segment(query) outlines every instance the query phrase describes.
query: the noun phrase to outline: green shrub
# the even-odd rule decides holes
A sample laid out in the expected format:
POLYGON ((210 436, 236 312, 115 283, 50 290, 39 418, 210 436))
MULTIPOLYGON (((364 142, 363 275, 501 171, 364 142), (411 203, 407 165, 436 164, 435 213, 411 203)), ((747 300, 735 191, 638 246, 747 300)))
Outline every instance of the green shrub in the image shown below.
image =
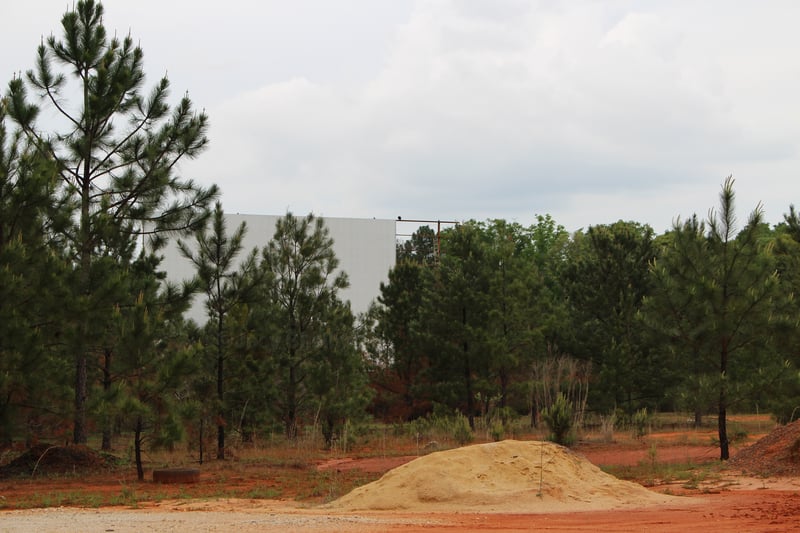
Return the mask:
POLYGON ((635 412, 632 418, 632 423, 634 430, 634 434, 637 439, 645 436, 648 428, 649 416, 646 408, 642 408, 635 412))
POLYGON ((559 444, 566 446, 573 443, 574 439, 572 434, 573 424, 573 410, 572 406, 563 393, 560 393, 552 405, 542 411, 541 415, 551 433, 550 439, 559 444))
POLYGON ((497 442, 503 440, 505 433, 504 427, 502 423, 496 422, 492 426, 490 430, 490 434, 493 441, 497 442))
POLYGON ((617 416, 615 412, 611 412, 608 416, 600 416, 600 421, 601 431, 602 437, 605 442, 613 442, 614 438, 614 432, 615 426, 617 422, 617 416))
POLYGON ((452 437, 459 445, 464 445, 472 442, 474 436, 469 424, 468 420, 462 413, 457 413, 451 421, 450 425, 452 437))

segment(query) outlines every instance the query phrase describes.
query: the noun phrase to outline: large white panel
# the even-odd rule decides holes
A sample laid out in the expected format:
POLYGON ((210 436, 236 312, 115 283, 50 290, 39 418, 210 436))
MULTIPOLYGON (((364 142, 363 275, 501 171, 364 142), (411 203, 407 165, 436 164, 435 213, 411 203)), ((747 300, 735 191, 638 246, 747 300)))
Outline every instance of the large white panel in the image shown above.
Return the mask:
MULTIPOLYGON (((340 262, 340 269, 346 272, 351 286, 341 293, 341 299, 350 301, 353 312, 357 314, 366 311, 372 301, 378 297, 380 284, 388 280, 388 273, 395 263, 395 244, 396 232, 394 220, 381 219, 323 218, 333 240, 335 252, 340 262)), ((281 217, 273 215, 251 215, 225 214, 227 231, 230 235, 242 222, 246 222, 247 232, 239 259, 243 258, 254 247, 262 249, 274 236, 276 222, 281 217)), ((194 275, 192 264, 180 254, 175 241, 171 241, 164 251, 164 260, 162 264, 170 281, 178 282, 190 278, 194 275)), ((187 317, 201 323, 205 321, 204 295, 197 295, 187 317)), ((186 238, 185 243, 194 245, 194 238, 186 238)))

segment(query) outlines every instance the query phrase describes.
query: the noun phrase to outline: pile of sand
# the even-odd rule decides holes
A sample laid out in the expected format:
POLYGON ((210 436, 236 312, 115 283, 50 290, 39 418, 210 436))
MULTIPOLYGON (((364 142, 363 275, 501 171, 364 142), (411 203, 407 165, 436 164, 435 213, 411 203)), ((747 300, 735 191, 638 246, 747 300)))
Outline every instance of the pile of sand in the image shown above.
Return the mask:
POLYGON ((460 511, 540 513, 563 511, 612 509, 624 507, 637 507, 674 501, 675 497, 654 493, 637 484, 620 480, 603 472, 584 458, 566 448, 547 442, 510 440, 495 443, 476 445, 430 454, 387 472, 381 479, 359 488, 331 503, 329 507, 346 510, 439 511, 445 512, 460 511))

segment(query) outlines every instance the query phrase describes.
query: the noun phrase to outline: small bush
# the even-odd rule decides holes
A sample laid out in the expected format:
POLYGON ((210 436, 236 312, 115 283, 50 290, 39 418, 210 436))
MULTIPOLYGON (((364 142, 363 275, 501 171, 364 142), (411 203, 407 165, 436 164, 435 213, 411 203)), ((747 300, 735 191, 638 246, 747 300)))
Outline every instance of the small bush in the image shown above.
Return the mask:
POLYGON ((491 437, 493 441, 497 442, 503 440, 505 433, 504 428, 502 423, 496 422, 492 426, 490 432, 491 437))
POLYGON ((632 418, 632 423, 634 431, 634 436, 639 439, 645 436, 648 428, 649 416, 646 408, 642 408, 635 412, 632 418))
POLYGON ((419 447, 426 446, 431 443, 437 443, 438 440, 453 441, 459 445, 463 445, 473 441, 474 436, 467 417, 458 411, 454 411, 445 415, 440 412, 416 419, 407 424, 407 431, 414 439, 419 447))
POLYGON ((734 425, 732 435, 729 439, 731 443, 736 444, 740 444, 746 442, 749 436, 748 432, 743 428, 737 425, 734 425))
POLYGON ((567 446, 574 441, 572 433, 573 425, 573 411, 572 406, 563 393, 560 393, 552 405, 542 411, 541 415, 551 433, 551 440, 561 445, 567 446))
POLYGON ((600 417, 601 434, 604 442, 613 442, 614 436, 614 431, 617 420, 616 412, 613 412, 608 415, 600 417))
POLYGON ((474 436, 467 419, 463 414, 457 413, 455 417, 452 419, 451 426, 451 431, 453 439, 460 445, 464 445, 472 442, 474 436))

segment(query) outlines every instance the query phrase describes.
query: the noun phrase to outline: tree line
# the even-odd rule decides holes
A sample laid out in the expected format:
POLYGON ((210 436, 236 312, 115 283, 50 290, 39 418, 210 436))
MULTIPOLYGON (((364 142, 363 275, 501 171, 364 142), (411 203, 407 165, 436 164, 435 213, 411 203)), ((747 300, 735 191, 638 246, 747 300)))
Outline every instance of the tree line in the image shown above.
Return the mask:
POLYGON ((795 300, 800 220, 793 207, 775 228, 766 224, 759 204, 740 228, 736 222, 734 180, 728 177, 721 186, 719 204, 704 221, 694 216, 658 236, 648 225, 625 221, 590 227, 570 235, 546 215, 529 227, 503 220, 469 221, 436 235, 427 226, 398 248, 398 261, 371 312, 372 345, 369 351, 371 379, 377 393, 372 409, 385 416, 417 417, 440 403, 464 413, 473 425, 473 416, 493 410, 501 417, 529 412, 533 425, 562 392, 576 410, 631 418, 642 409, 692 413, 698 425, 705 415, 716 415, 721 459, 729 458, 728 411, 770 411, 782 424, 795 418, 800 407, 800 383, 797 329, 800 313, 795 300))
POLYGON ((90 436, 99 436, 104 450, 120 435, 132 435, 139 476, 143 476, 141 456, 144 444, 169 446, 188 434, 203 460, 206 433, 217 430, 217 458, 225 458, 226 429, 250 439, 254 430, 280 425, 290 439, 311 419, 330 442, 349 413, 364 410, 367 400, 366 375, 358 353, 353 313, 337 292, 348 285, 346 273, 339 272, 332 241, 321 218, 283 216, 267 246, 260 250, 241 250, 245 225, 227 233, 217 186, 203 187, 180 175, 180 161, 198 156, 208 143, 206 113, 196 111, 187 95, 172 102, 166 77, 146 91, 142 52, 130 36, 110 38, 104 26, 102 4, 85 0, 63 15, 61 39, 50 36, 39 45, 34 69, 11 80, 0 104, 0 444, 56 438, 87 445, 90 436), (178 284, 168 282, 162 265, 164 245, 177 238, 182 252, 196 266, 193 278, 178 284), (184 320, 184 314, 197 294, 204 296, 208 319, 200 325, 184 320))
POLYGON ((0 104, 0 444, 58 438, 83 445, 96 435, 105 450, 131 435, 140 477, 142 447, 188 442, 203 461, 213 434, 216 458, 224 459, 231 434, 244 441, 278 431, 290 440, 311 429, 332 445, 348 422, 361 419, 410 420, 438 410, 462 413, 474 428, 475 417, 492 415, 504 421, 523 414, 535 425, 559 402, 569 401, 574 412, 633 414, 642 408, 692 412, 698 422, 707 414, 717 415, 721 458, 728 458, 727 414, 730 409, 771 411, 783 423, 795 417, 800 400, 794 295, 800 255, 800 218, 792 207, 781 224, 769 228, 758 205, 740 229, 735 222, 733 179, 723 182, 718 207, 705 219, 678 220, 663 236, 635 221, 596 226, 569 234, 547 214, 528 227, 502 220, 468 221, 438 234, 424 226, 398 248, 398 259, 371 310, 357 318, 338 294, 349 282, 338 266, 331 237, 321 217, 285 214, 265 248, 243 250, 246 225, 227 229, 217 186, 203 187, 180 175, 180 161, 199 156, 207 144, 208 118, 185 96, 173 102, 166 77, 146 91, 142 51, 130 37, 108 37, 101 3, 82 0, 62 17, 62 38, 50 36, 38 48, 34 69, 11 80, 0 104), (163 249, 173 239, 196 273, 182 283, 168 283, 162 262, 163 249), (201 325, 184 319, 193 298, 202 298, 206 313, 201 325))

